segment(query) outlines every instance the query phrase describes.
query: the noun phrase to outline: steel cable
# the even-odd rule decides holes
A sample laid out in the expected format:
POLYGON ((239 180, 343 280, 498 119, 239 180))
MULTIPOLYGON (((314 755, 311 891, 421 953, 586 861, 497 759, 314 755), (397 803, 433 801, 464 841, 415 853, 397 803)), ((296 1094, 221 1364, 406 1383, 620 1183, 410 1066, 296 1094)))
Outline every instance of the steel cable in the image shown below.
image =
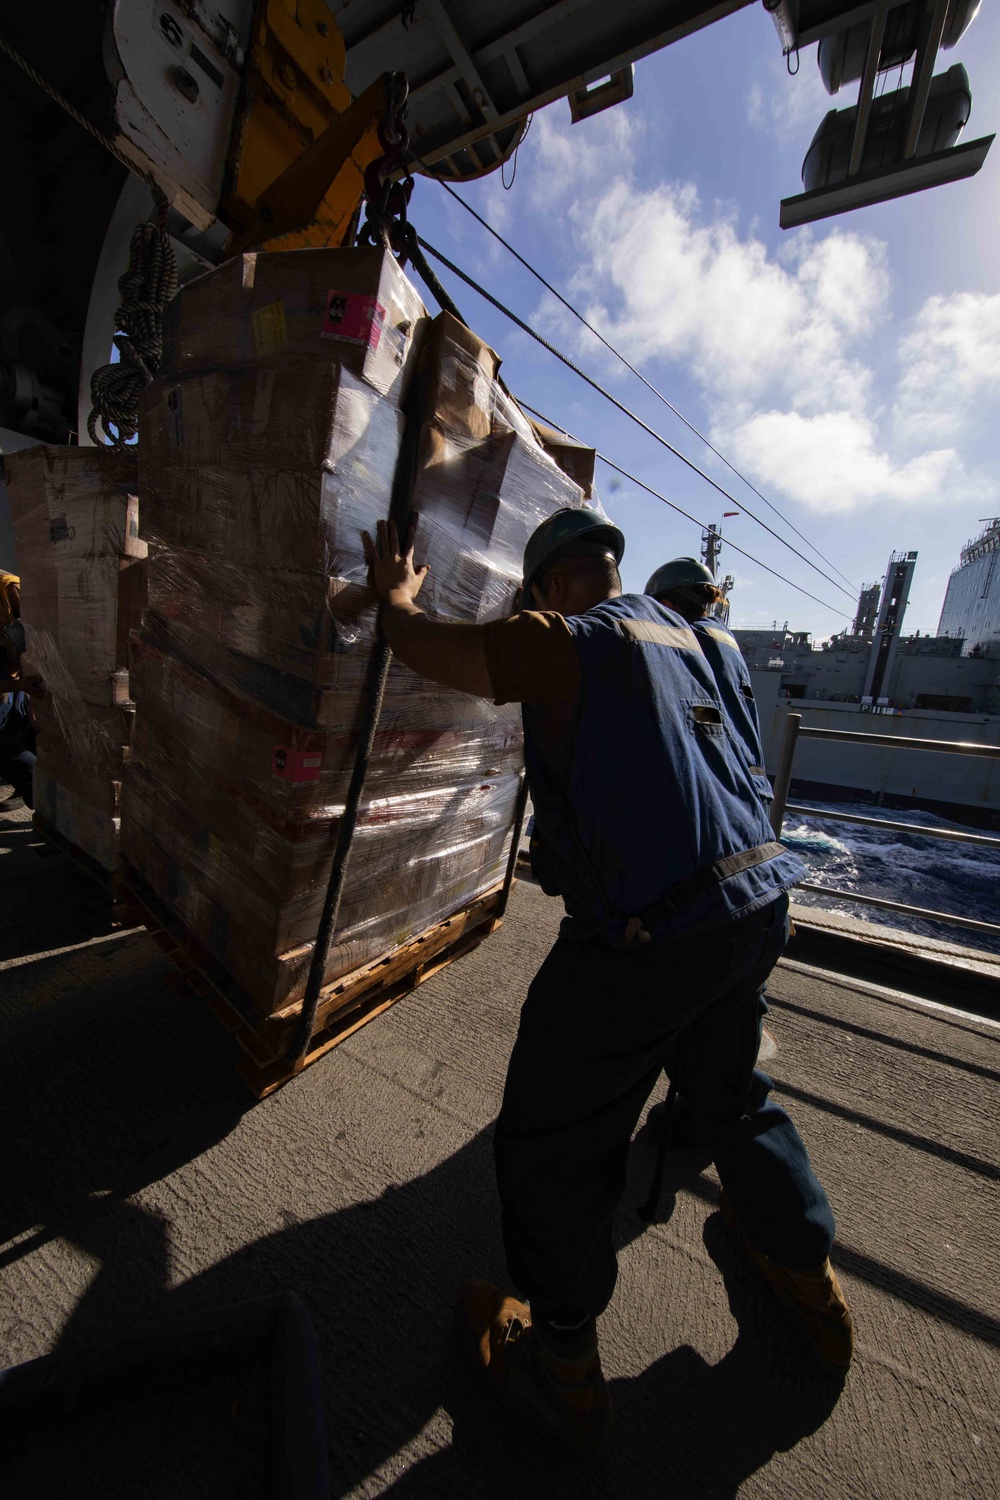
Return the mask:
MULTIPOLYGON (((711 486, 728 501, 735 505, 743 505, 735 497, 635 413, 626 406, 516 314, 422 237, 417 235, 418 242, 425 250, 557 359, 711 486)), ((850 597, 850 592, 756 515, 742 507, 750 517, 784 547, 791 551, 827 581, 850 597)))
MULTIPOLYGON (((610 469, 656 498, 690 522, 704 529, 707 523, 694 516, 683 508, 603 454, 598 452, 596 457, 610 469)), ((830 605, 777 571, 738 545, 727 540, 726 545, 795 590, 823 607, 850 619, 850 615, 837 606, 830 605)), ((519 405, 548 426, 562 432, 574 442, 580 441, 562 427, 520 398, 516 398, 519 405)))
POLYGON ((796 527, 698 428, 637 368, 604 335, 483 217, 443 179, 437 178, 438 183, 488 232, 565 308, 659 400, 667 407, 670 412, 770 509, 826 564, 856 591, 858 587, 796 527))

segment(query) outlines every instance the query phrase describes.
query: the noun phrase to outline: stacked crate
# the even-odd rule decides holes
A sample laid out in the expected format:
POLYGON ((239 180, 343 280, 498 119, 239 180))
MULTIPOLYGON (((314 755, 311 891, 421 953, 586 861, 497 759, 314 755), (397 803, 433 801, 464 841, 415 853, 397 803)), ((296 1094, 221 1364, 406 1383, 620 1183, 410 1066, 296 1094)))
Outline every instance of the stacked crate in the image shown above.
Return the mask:
MULTIPOLYGON (((133 644, 132 685, 138 708, 134 753, 126 784, 123 847, 136 881, 235 982, 265 1032, 293 1017, 304 990, 354 759, 373 655, 377 600, 369 587, 360 534, 387 516, 411 383, 416 378, 424 413, 415 501, 421 512, 420 552, 433 566, 424 594, 429 609, 448 619, 488 619, 510 610, 525 540, 543 515, 583 497, 542 450, 496 382, 497 356, 453 319, 429 321, 418 296, 389 254, 367 251, 291 251, 238 258, 183 289, 171 307, 164 371, 144 395, 140 431, 140 484, 150 559, 149 608, 133 644)), ((466 907, 503 879, 521 770, 520 713, 432 685, 393 661, 325 977, 328 985, 466 907)))
POLYGON ((5 456, 11 512, 17 538, 25 646, 21 675, 41 679, 41 689, 31 697, 38 735, 34 787, 36 815, 46 831, 56 832, 108 871, 117 868, 122 774, 131 741, 134 712, 130 698, 127 655, 129 631, 139 624, 145 600, 145 543, 139 540, 135 456, 97 449, 40 445, 5 456))

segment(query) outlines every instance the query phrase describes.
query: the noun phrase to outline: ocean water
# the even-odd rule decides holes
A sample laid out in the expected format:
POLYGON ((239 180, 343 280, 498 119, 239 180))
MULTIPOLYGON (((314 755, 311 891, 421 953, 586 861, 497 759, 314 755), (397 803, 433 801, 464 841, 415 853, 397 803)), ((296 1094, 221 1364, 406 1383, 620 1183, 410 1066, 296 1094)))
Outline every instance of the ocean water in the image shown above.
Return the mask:
MULTIPOLYGON (((1000 924, 1000 848, 959 844, 920 835, 880 829, 792 813, 786 817, 781 839, 809 865, 811 881, 847 891, 890 899, 933 910, 1000 924)), ((906 915, 798 891, 793 897, 797 904, 820 907, 875 923, 993 953, 1000 953, 1000 937, 938 922, 921 921, 906 915)), ((810 802, 833 813, 840 811, 871 817, 883 816, 925 828, 937 827, 977 832, 930 813, 909 809, 901 811, 882 809, 866 804, 810 802)))

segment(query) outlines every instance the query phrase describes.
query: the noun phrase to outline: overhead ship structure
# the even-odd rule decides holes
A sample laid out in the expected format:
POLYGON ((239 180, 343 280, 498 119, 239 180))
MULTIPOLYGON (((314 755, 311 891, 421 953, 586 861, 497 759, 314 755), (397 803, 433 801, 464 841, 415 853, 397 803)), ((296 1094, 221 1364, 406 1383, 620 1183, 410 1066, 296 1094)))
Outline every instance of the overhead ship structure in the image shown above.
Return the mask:
POLYGON ((965 655, 1000 655, 1000 517, 989 519, 985 529, 962 549, 960 564, 950 576, 938 629, 939 636, 963 638, 965 655))

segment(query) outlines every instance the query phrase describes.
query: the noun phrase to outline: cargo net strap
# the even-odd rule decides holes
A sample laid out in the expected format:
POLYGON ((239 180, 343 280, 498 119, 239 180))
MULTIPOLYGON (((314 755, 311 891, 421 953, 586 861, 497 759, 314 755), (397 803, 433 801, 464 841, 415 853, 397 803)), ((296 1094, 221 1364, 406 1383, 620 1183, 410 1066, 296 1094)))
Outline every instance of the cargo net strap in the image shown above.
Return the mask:
POLYGON ((92 409, 88 421, 88 432, 93 444, 103 445, 96 426, 100 420, 110 446, 122 449, 137 437, 139 400, 142 390, 156 377, 162 358, 162 329, 165 306, 177 290, 178 278, 174 250, 164 226, 166 203, 162 198, 154 221, 139 222, 131 238, 128 268, 118 281, 121 301, 116 313, 114 343, 120 359, 95 369, 91 378, 92 409))

